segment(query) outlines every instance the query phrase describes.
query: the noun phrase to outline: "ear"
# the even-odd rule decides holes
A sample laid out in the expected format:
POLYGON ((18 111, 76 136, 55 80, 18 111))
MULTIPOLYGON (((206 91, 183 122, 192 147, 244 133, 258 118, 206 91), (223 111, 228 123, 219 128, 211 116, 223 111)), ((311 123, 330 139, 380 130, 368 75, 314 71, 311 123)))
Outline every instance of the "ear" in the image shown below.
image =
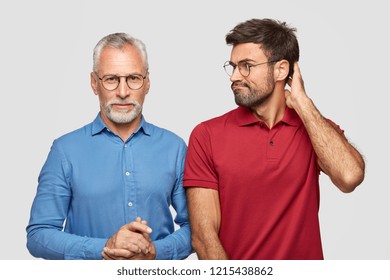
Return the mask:
POLYGON ((94 72, 91 72, 90 75, 90 81, 91 87, 95 95, 98 95, 98 91, 97 86, 98 88, 98 83, 96 75, 94 72))
POLYGON ((286 60, 281 60, 276 63, 274 67, 274 76, 276 81, 285 81, 288 76, 289 72, 289 62, 286 60))
POLYGON ((149 91, 150 87, 150 82, 149 73, 148 76, 145 82, 146 82, 145 89, 145 95, 147 95, 149 91))

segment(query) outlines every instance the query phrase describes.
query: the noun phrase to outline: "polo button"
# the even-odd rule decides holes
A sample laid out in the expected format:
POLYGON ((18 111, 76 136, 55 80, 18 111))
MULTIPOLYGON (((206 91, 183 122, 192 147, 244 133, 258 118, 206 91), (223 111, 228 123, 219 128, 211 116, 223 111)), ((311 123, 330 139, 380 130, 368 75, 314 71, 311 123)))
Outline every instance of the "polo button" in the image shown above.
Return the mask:
POLYGON ((128 206, 131 207, 133 206, 133 203, 132 202, 128 202, 128 206))
POLYGON ((131 175, 129 174, 131 173, 127 171, 125 174, 127 176, 131 175))
POLYGON ((274 145, 274 142, 272 140, 268 143, 271 145, 274 145))

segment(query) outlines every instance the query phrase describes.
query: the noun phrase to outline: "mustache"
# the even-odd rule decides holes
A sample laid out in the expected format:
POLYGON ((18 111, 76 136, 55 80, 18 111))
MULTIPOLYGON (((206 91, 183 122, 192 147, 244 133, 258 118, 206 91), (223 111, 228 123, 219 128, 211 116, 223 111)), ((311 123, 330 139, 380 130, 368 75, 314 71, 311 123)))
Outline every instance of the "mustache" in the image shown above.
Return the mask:
POLYGON ((231 85, 232 90, 234 86, 249 87, 247 83, 243 82, 233 82, 231 85))
POLYGON ((113 105, 119 105, 117 104, 121 105, 126 104, 138 105, 138 102, 134 100, 129 99, 125 99, 123 100, 113 100, 107 103, 108 106, 113 105))

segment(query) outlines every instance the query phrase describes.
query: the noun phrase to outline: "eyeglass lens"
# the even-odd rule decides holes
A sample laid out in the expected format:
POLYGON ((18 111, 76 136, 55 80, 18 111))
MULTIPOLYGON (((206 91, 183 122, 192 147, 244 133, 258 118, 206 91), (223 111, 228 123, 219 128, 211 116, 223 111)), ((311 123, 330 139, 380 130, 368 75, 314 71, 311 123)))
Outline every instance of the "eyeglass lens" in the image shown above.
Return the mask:
POLYGON ((104 76, 101 80, 102 80, 103 87, 107 90, 114 90, 119 86, 120 82, 120 78, 122 77, 126 79, 126 82, 129 88, 134 90, 138 89, 142 87, 144 82, 144 78, 140 75, 119 76, 113 75, 106 75, 108 76, 104 76))

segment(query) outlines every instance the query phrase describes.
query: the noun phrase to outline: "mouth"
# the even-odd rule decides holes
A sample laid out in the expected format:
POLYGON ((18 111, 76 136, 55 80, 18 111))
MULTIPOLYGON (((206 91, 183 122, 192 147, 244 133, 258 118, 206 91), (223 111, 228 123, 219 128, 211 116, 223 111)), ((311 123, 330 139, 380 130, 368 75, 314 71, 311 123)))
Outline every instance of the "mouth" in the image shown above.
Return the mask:
POLYGON ((135 106, 131 103, 115 103, 117 104, 112 104, 112 107, 117 110, 121 111, 128 110, 134 107, 135 106))
POLYGON ((232 86, 232 88, 231 86, 232 90, 239 89, 246 88, 246 86, 232 86))
POLYGON ((242 83, 234 83, 231 85, 231 89, 233 90, 237 89, 248 88, 248 86, 246 84, 242 83))
POLYGON ((249 88, 246 84, 242 83, 233 83, 231 86, 232 92, 233 90, 234 95, 240 94, 244 89, 248 89, 249 88))

